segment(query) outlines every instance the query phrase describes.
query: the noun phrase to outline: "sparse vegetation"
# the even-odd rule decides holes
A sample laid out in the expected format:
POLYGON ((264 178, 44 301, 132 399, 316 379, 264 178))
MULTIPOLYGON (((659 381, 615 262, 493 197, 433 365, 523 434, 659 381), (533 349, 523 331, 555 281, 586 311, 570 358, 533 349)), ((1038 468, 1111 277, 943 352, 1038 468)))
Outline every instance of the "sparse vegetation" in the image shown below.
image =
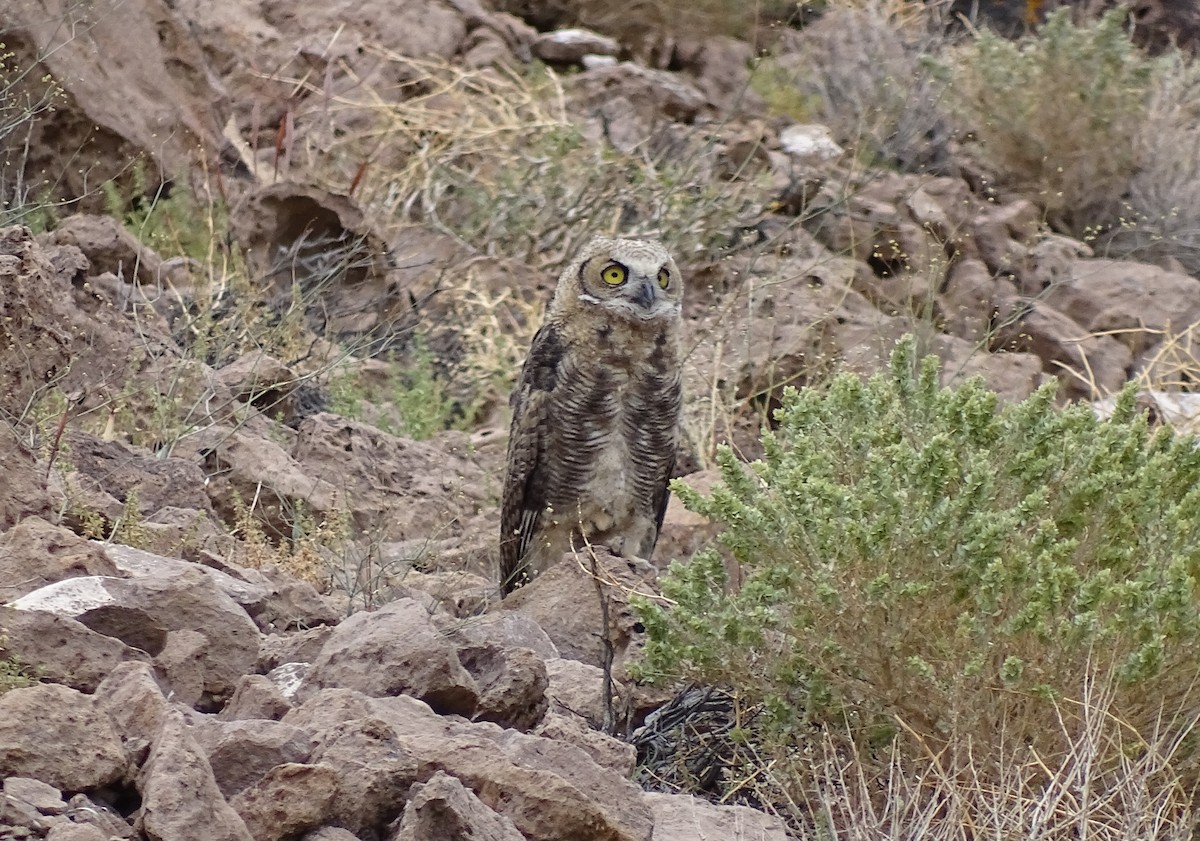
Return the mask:
MULTIPOLYGON (((777 415, 778 429, 763 436, 764 458, 745 466, 726 448, 720 455, 723 482, 707 498, 676 484, 687 506, 724 526, 719 546, 673 567, 663 582, 664 602, 641 601, 649 639, 642 675, 736 687, 747 704, 762 705, 761 727, 771 757, 786 756, 819 729, 844 732, 868 755, 894 744, 905 760, 968 761, 983 776, 1004 767, 1019 744, 1051 767, 1068 758, 1073 738, 1092 714, 1079 692, 1096 681, 1105 691, 1101 714, 1120 723, 1120 732, 1094 746, 1096 768, 1119 762, 1130 743, 1187 737, 1200 709, 1195 683, 1200 569, 1200 451, 1191 437, 1150 431, 1126 390, 1112 420, 1099 422, 1087 405, 1056 409, 1049 387, 1021 403, 1001 408, 979 380, 943 390, 933 359, 917 365, 911 338, 892 356, 891 371, 865 380, 842 374, 826 389, 789 390, 777 415)), ((1199 769, 1181 755, 1168 769, 1195 784, 1199 769)), ((1035 796, 1018 787, 1011 797, 1035 796)))
POLYGON ((416 349, 410 356, 412 363, 407 366, 399 362, 384 363, 384 370, 369 374, 361 369, 336 375, 330 380, 330 410, 352 418, 366 420, 381 429, 395 435, 421 440, 454 426, 455 406, 446 393, 444 385, 435 375, 432 354, 419 342, 416 349))
POLYGON ((0 696, 13 689, 31 686, 37 682, 36 671, 6 651, 7 638, 4 631, 0 628, 0 696))
POLYGON ((1138 169, 1137 142, 1145 126, 1148 100, 1155 82, 1156 64, 1131 44, 1123 28, 1125 11, 1118 7, 1091 24, 1074 25, 1067 8, 1051 14, 1037 34, 1013 43, 985 29, 948 56, 950 102, 961 129, 973 133, 987 163, 996 167, 1001 187, 1032 196, 1043 206, 1048 220, 1057 227, 1080 238, 1117 222, 1122 202, 1138 169))

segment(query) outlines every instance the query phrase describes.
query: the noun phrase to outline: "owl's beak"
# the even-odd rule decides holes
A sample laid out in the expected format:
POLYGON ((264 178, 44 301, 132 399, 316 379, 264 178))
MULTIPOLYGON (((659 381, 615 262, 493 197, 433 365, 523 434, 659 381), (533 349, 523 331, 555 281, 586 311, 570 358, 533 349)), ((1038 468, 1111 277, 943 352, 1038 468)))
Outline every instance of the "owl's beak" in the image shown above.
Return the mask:
POLYGON ((634 302, 644 309, 650 309, 655 301, 656 294, 652 281, 642 281, 635 293, 633 297, 634 302))

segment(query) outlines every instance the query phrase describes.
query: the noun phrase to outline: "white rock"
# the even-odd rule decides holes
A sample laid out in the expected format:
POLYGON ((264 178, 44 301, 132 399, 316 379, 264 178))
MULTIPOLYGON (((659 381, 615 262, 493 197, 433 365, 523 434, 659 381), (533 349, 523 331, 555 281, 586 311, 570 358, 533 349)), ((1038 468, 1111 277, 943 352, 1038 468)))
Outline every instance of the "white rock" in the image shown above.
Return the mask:
POLYGON ((835 160, 844 153, 843 148, 834 141, 829 128, 820 124, 794 124, 780 131, 780 147, 789 155, 806 163, 815 164, 835 160))
POLYGON ((108 576, 87 576, 66 579, 43 587, 25 595, 12 602, 7 606, 20 610, 48 612, 63 616, 73 617, 102 606, 113 604, 116 600, 106 587, 108 582, 121 580, 108 576))

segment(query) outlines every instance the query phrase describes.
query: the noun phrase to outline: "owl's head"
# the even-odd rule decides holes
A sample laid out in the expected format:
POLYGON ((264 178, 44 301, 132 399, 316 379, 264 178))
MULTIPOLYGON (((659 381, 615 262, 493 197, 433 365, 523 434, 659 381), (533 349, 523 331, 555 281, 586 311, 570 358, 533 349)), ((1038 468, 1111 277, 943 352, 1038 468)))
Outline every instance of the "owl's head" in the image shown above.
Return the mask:
POLYGON ((664 247, 656 241, 596 237, 587 244, 574 262, 563 271, 555 297, 555 306, 564 306, 573 301, 584 307, 597 307, 614 315, 628 319, 644 321, 678 318, 680 314, 683 289, 683 279, 674 261, 664 247))

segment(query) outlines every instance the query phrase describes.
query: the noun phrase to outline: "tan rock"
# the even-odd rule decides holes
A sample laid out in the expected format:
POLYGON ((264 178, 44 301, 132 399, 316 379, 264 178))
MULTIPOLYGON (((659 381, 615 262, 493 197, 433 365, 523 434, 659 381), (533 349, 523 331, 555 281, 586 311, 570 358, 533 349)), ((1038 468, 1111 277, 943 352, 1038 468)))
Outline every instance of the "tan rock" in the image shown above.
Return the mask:
POLYGON ((302 695, 326 687, 352 688, 374 696, 407 694, 425 701, 440 712, 473 715, 479 700, 479 691, 470 675, 461 665, 454 645, 438 632, 424 609, 413 600, 400 600, 387 605, 375 612, 358 612, 342 622, 332 633, 314 662, 301 690, 302 695))
POLYGON ((0 695, 0 776, 32 777, 65 791, 91 790, 118 781, 126 771, 127 759, 112 723, 95 699, 67 687, 54 684, 40 684, 29 687, 14 689, 0 695))
POLYGON ((148 760, 138 773, 136 783, 143 802, 135 825, 146 837, 158 841, 254 841, 243 821, 222 797, 205 754, 196 742, 180 714, 173 711, 167 714, 153 744, 148 760))
POLYGON ((197 568, 184 570, 179 574, 148 575, 133 580, 96 576, 66 580, 26 595, 10 604, 17 609, 47 611, 74 619, 95 631, 121 640, 156 656, 165 648, 168 631, 191 630, 204 636, 208 643, 200 658, 204 671, 204 693, 210 700, 228 697, 241 674, 250 672, 258 654, 258 630, 240 606, 218 588, 211 577, 197 568))
POLYGON ((92 575, 117 575, 117 569, 99 548, 65 528, 53 525, 37 517, 30 517, 0 535, 0 600, 8 602, 45 586, 69 578, 92 575))
POLYGON ((640 803, 640 789, 627 779, 596 764, 585 750, 485 723, 466 723, 435 715, 427 705, 407 696, 372 698, 348 690, 328 689, 317 694, 287 715, 284 720, 320 737, 353 720, 377 733, 376 737, 416 760, 420 777, 427 778, 439 770, 457 778, 490 808, 509 818, 527 838, 549 841, 581 841, 597 839, 604 841, 649 841, 652 829, 648 810, 640 803))
POLYGON ((222 720, 279 720, 292 708, 291 704, 271 681, 264 676, 257 675, 243 675, 239 680, 232 697, 218 715, 222 720))
POLYGON ((11 656, 36 669, 40 680, 64 684, 85 693, 92 693, 121 661, 150 659, 145 653, 130 647, 118 640, 93 631, 77 621, 41 611, 26 611, 0 606, 0 656, 11 656))
POLYGON ((228 721, 211 718, 200 718, 190 730, 197 744, 204 752, 218 788, 227 800, 259 781, 272 769, 281 764, 298 764, 307 762, 313 750, 312 740, 306 733, 295 727, 281 722, 264 720, 228 721))
POLYGON ((357 526, 386 540, 456 535, 462 521, 479 512, 487 500, 485 474, 468 456, 471 441, 461 433, 443 433, 424 442, 395 437, 368 425, 324 412, 305 419, 300 426, 292 455, 309 476, 338 476, 340 490, 357 526))
POLYGON ((402 812, 409 788, 422 777, 420 762, 412 753, 408 744, 383 719, 367 717, 327 723, 328 727, 315 734, 319 741, 311 756, 311 763, 327 766, 335 770, 337 782, 327 819, 358 834, 369 834, 396 819, 402 812))
POLYGON ((170 705, 157 681, 149 664, 137 662, 128 662, 118 665, 96 690, 95 698, 111 719, 119 736, 128 746, 136 743, 147 749, 158 733, 170 709, 170 705))
POLYGON ((654 813, 653 841, 787 841, 790 837, 783 822, 758 810, 742 806, 721 806, 687 795, 677 795, 646 792, 643 797, 654 813))
POLYGON ((490 643, 461 647, 457 651, 458 659, 473 679, 480 693, 473 719, 479 721, 486 721, 526 731, 536 726, 545 714, 548 704, 546 691, 548 686, 547 665, 536 653, 529 649, 517 647, 505 647, 490 643))
POLYGON ((637 750, 633 745, 593 729, 582 717, 550 711, 532 734, 574 745, 586 752, 598 765, 612 770, 624 777, 631 777, 637 760, 637 750))
POLYGON ((627 654, 639 646, 644 638, 644 629, 628 604, 628 594, 635 592, 653 592, 646 578, 653 579, 653 570, 644 562, 634 559, 616 558, 602 548, 595 551, 601 585, 599 589, 590 567, 591 556, 565 554, 561 561, 504 599, 497 608, 502 611, 513 611, 534 619, 552 640, 563 657, 598 666, 604 662, 604 647, 601 642, 606 630, 600 602, 602 593, 607 605, 608 623, 607 634, 613 648, 617 673, 627 654))
POLYGON ((447 839, 471 839, 475 841, 521 841, 525 838, 510 820, 491 810, 456 778, 438 770, 427 782, 413 786, 398 829, 389 841, 443 841, 447 839))
POLYGON ((606 714, 604 699, 604 674, 601 668, 574 660, 557 658, 546 661, 546 670, 549 680, 547 695, 554 711, 567 713, 581 717, 593 727, 598 729, 604 726, 606 714))
POLYGON ((337 773, 329 766, 288 763, 275 766, 264 776, 232 798, 231 805, 242 818, 255 841, 279 841, 298 837, 302 833, 320 826, 331 814, 338 787, 337 773))

